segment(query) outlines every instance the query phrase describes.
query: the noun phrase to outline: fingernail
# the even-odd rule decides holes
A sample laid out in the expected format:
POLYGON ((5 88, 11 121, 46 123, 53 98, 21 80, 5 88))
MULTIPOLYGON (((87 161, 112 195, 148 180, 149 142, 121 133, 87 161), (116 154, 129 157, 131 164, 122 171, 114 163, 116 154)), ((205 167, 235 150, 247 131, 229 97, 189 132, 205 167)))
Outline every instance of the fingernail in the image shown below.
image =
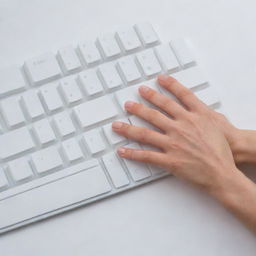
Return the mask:
POLYGON ((164 74, 162 74, 158 76, 158 80, 165 81, 169 78, 169 76, 164 74))
POLYGON ((129 109, 130 108, 136 103, 132 101, 128 101, 126 102, 125 103, 125 108, 129 109))
POLYGON ((149 87, 145 86, 140 86, 139 89, 140 92, 142 93, 146 93, 151 89, 149 87))
POLYGON ((122 127, 123 123, 121 122, 113 122, 112 124, 112 128, 116 129, 120 129, 122 127))
POLYGON ((125 153, 125 148, 121 147, 119 149, 118 147, 117 153, 120 155, 124 155, 125 153))

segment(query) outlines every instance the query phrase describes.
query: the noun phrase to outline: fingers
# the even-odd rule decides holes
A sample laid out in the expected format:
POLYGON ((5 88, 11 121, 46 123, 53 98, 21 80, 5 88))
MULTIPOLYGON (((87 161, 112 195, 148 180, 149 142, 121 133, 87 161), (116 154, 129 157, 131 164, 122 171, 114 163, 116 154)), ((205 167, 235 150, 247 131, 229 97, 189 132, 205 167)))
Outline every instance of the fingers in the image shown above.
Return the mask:
POLYGON ((118 149, 117 152, 120 157, 141 162, 157 165, 163 167, 169 166, 168 165, 168 160, 164 153, 140 149, 134 149, 122 147, 118 149))
POLYGON ((148 101, 159 107, 159 108, 163 110, 168 114, 170 115, 175 119, 179 116, 184 115, 186 112, 186 110, 176 102, 170 98, 162 94, 161 94, 154 90, 146 86, 141 86, 139 89, 139 91, 142 97, 146 99, 148 101))
POLYGON ((142 143, 149 144, 156 147, 161 148, 163 148, 162 147, 166 141, 166 136, 155 131, 146 128, 134 126, 126 123, 120 122, 113 122, 112 127, 113 130, 119 134, 125 137, 142 143))
POLYGON ((190 110, 195 110, 200 109, 205 106, 194 94, 193 92, 184 86, 175 79, 172 77, 165 75, 159 75, 158 77, 158 81, 160 85, 170 92, 175 96, 176 96, 179 101, 190 110))
POLYGON ((163 131, 168 131, 174 121, 169 118, 160 112, 154 109, 152 109, 142 104, 139 104, 135 102, 129 101, 128 100, 125 104, 125 108, 128 112, 137 116, 147 121, 152 124, 156 127, 163 131))

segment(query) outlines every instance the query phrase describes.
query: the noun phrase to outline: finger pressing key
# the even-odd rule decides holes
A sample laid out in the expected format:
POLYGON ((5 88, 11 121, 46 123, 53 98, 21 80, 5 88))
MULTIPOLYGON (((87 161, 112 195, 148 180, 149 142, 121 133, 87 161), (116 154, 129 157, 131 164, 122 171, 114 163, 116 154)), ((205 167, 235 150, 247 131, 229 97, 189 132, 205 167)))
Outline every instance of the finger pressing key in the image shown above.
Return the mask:
POLYGON ((188 110, 196 110, 200 109, 205 108, 205 106, 195 95, 192 91, 184 86, 180 83, 174 78, 170 76, 166 75, 159 75, 158 77, 158 81, 160 85, 177 97, 177 98, 184 106, 188 108, 188 110))
POLYGON ((146 86, 140 86, 139 88, 139 92, 141 96, 151 103, 155 105, 164 111, 175 119, 182 115, 186 114, 186 110, 176 102, 172 99, 146 86))
POLYGON ((137 116, 147 121, 156 127, 163 131, 167 131, 172 126, 172 122, 175 122, 169 118, 162 113, 157 110, 153 109, 142 104, 139 104, 135 102, 131 101, 127 101, 125 104, 125 108, 128 112, 137 116))
POLYGON ((166 141, 166 136, 155 131, 146 128, 134 126, 126 123, 120 122, 113 122, 112 127, 113 130, 119 134, 124 136, 125 137, 145 144, 149 144, 156 147, 161 148, 163 144, 164 145, 166 141))

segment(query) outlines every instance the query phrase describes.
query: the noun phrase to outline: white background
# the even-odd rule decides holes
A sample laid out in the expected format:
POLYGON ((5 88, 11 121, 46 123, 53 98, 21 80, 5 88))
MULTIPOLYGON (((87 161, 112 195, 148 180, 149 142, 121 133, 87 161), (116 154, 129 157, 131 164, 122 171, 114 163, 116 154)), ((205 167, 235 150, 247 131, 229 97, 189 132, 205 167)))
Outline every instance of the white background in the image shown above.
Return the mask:
MULTIPOLYGON (((233 0, 165 0, 149 1, 129 0, 125 1, 117 0, 43 0, 0 0, 0 67, 15 63, 22 64, 24 60, 49 50, 55 51, 60 47, 71 43, 75 44, 87 38, 93 38, 102 32, 114 29, 123 23, 132 25, 137 22, 146 20, 151 22, 160 33, 160 36, 164 39, 185 35, 191 38, 199 60, 211 79, 213 85, 217 87, 228 117, 239 127, 248 128, 256 128, 255 106, 256 92, 256 29, 255 0, 233 0)), ((193 188, 172 177, 114 197, 6 234, 0 237, 0 256, 80 255, 105 256, 125 255, 194 256, 251 256, 256 255, 256 237, 248 231, 231 215, 212 199, 193 188)))

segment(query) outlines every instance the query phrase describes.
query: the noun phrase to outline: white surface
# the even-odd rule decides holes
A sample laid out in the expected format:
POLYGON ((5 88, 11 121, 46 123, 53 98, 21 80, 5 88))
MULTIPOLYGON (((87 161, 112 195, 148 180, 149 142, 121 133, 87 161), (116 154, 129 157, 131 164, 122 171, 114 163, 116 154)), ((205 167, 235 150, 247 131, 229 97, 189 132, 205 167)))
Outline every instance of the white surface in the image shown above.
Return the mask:
MULTIPOLYGON (((1 68, 10 64, 21 64, 26 58, 35 56, 49 50, 56 51, 63 46, 97 36, 100 32, 114 29, 121 23, 129 24, 146 20, 151 21, 160 32, 160 37, 166 40, 183 35, 190 37, 196 50, 196 55, 218 89, 228 115, 236 125, 246 128, 256 128, 255 113, 254 114, 256 89, 256 34, 254 26, 256 22, 255 9, 255 1, 228 0, 224 1, 197 0, 193 1, 177 0, 139 1, 131 0, 126 2, 114 0, 103 1, 65 0, 46 1, 32 0, 0 0, 0 44, 1 68)), ((79 209, 0 236, 0 254, 5 256, 42 255, 91 255, 95 256, 102 255, 134 255, 185 256, 189 255, 222 256, 254 256, 256 251, 256 238, 217 203, 206 195, 173 178, 168 178, 79 209)))

